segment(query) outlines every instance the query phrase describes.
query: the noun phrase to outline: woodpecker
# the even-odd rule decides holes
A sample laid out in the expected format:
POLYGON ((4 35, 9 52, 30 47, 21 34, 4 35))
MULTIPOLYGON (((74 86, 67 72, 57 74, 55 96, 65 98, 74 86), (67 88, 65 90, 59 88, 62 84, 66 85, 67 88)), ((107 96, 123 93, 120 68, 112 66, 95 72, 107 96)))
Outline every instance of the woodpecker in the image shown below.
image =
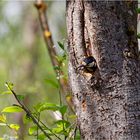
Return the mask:
POLYGON ((97 69, 97 63, 94 57, 93 56, 89 56, 85 58, 84 58, 81 65, 77 68, 81 70, 82 70, 88 73, 94 73, 97 69))

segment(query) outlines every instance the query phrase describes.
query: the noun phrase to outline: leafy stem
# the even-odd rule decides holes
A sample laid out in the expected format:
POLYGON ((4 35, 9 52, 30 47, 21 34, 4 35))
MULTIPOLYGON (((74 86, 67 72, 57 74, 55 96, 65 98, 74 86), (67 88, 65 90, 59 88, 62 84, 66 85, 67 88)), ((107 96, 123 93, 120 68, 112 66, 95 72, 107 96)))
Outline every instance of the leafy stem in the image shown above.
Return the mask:
MULTIPOLYGON (((7 82, 6 84, 8 88, 14 96, 17 101, 18 102, 20 106, 32 120, 37 126, 44 134, 49 140, 53 140, 52 139, 49 135, 49 134, 46 133, 46 132, 41 126, 38 121, 38 118, 34 117, 31 111, 19 100, 16 94, 9 84, 7 82)), ((53 132, 53 134, 54 134, 54 133, 53 132)), ((55 136, 56 136, 56 135, 55 134, 55 136)), ((57 137, 58 139, 58 136, 57 137)), ((59 139, 60 139, 60 138, 59 137, 59 139)))

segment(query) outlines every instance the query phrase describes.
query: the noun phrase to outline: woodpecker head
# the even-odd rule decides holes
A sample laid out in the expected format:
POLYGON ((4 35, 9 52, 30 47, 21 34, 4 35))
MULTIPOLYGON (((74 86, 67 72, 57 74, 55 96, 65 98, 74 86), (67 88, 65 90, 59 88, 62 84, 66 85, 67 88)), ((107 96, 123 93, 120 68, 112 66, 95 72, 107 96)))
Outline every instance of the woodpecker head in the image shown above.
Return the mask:
POLYGON ((82 62, 82 65, 77 68, 79 68, 85 71, 90 73, 94 73, 95 72, 97 68, 97 64, 95 58, 93 56, 89 56, 89 57, 84 58, 82 62))

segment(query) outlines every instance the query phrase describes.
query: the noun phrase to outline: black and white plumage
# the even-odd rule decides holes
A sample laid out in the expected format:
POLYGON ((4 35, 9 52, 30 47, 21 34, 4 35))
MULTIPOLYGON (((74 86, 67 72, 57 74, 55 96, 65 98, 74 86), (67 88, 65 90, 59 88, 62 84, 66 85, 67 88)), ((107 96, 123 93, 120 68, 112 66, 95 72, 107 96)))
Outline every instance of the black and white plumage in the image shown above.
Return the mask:
POLYGON ((84 58, 81 65, 77 68, 79 68, 85 71, 90 73, 94 73, 97 69, 97 64, 95 58, 93 56, 89 56, 85 58, 84 58))
POLYGON ((90 80, 92 81, 92 85, 98 85, 99 81, 101 81, 101 77, 100 74, 96 60, 93 56, 89 56, 85 58, 84 58, 81 63, 81 65, 76 69, 79 71, 80 75, 84 76, 84 79, 85 77, 87 81, 91 81, 90 80))

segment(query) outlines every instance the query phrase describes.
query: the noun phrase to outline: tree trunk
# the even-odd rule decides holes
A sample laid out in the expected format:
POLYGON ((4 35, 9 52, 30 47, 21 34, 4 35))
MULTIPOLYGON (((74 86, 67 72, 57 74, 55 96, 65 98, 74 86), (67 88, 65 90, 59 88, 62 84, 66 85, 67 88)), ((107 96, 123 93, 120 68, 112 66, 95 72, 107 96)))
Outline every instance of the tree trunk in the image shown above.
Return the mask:
POLYGON ((78 118, 78 122, 82 139, 87 140, 140 140, 140 62, 138 56, 137 31, 137 15, 136 10, 137 6, 137 2, 125 1, 74 1, 70 0, 72 1, 67 1, 67 19, 68 41, 69 63, 69 80, 73 95, 73 102, 75 106, 75 111, 78 118), (100 75, 92 74, 92 77, 89 79, 84 75, 77 68, 81 62, 84 57, 90 56, 90 55, 94 56, 97 62, 98 67, 97 71, 101 74, 100 75))

